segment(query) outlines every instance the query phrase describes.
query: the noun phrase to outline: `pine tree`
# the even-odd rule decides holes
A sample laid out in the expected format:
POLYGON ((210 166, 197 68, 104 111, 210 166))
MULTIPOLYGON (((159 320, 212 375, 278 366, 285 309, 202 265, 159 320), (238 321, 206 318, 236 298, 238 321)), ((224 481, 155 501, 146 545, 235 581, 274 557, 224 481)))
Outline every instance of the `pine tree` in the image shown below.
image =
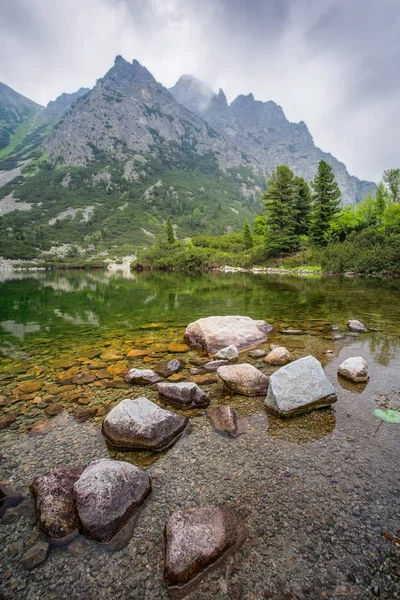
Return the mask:
POLYGON ((295 250, 298 245, 298 239, 295 234, 295 205, 297 190, 296 180, 294 175, 290 168, 286 166, 278 166, 272 173, 267 189, 262 196, 266 210, 266 221, 267 225, 266 238, 266 251, 272 256, 277 256, 285 252, 289 252, 295 250))
POLYGON ((329 229, 330 222, 336 213, 340 210, 339 207, 341 197, 341 193, 336 181, 332 168, 329 164, 324 161, 320 161, 318 167, 318 171, 314 179, 311 184, 314 191, 310 231, 312 241, 317 245, 324 245, 327 243, 326 236, 329 229))
POLYGON ((387 185, 391 198, 392 202, 396 203, 400 201, 400 169, 389 169, 384 172, 383 177, 383 182, 387 185))
POLYGON ((243 233, 243 238, 245 249, 249 249, 253 247, 253 240, 251 230, 248 221, 246 220, 244 224, 243 233))
POLYGON ((382 215, 388 203, 388 193, 383 182, 379 182, 377 186, 376 195, 375 194, 376 211, 378 218, 382 215))
POLYGON ((311 191, 309 185, 305 179, 301 177, 296 177, 297 193, 295 204, 295 216, 296 220, 295 229, 295 235, 299 236, 304 235, 308 235, 310 225, 311 203, 311 191))
POLYGON ((174 244, 175 240, 175 236, 174 231, 170 217, 168 217, 165 227, 167 238, 167 242, 170 244, 174 244))

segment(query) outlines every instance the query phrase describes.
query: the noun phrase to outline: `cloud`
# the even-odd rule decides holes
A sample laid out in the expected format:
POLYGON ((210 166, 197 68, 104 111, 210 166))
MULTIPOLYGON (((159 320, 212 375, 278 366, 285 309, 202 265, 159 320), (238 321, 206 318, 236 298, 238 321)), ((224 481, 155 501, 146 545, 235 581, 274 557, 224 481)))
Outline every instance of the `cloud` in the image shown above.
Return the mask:
POLYGON ((317 145, 345 162, 350 172, 366 179, 378 179, 385 168, 398 166, 400 125, 397 115, 400 98, 399 41, 400 5, 397 0, 301 0, 214 0, 105 0, 2 0, 0 27, 3 59, 0 64, 0 79, 21 93, 43 104, 65 91, 72 92, 81 87, 90 87, 111 67, 115 55, 122 54, 127 60, 138 59, 166 86, 172 86, 182 73, 189 73, 205 81, 216 89, 222 87, 230 101, 238 94, 251 92, 260 100, 273 100, 281 105, 290 121, 306 121, 317 145))

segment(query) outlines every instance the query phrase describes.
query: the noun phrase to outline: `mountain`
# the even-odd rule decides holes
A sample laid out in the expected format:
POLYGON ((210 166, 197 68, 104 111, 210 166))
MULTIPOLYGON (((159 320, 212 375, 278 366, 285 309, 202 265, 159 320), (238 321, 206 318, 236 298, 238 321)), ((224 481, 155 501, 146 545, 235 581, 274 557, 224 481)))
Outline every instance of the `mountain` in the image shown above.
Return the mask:
POLYGON ((53 101, 50 101, 40 116, 41 120, 49 122, 55 122, 59 121, 64 114, 69 110, 80 97, 88 93, 91 90, 88 88, 80 88, 77 92, 71 93, 63 93, 53 101))
POLYGON ((252 94, 238 96, 229 106, 224 92, 220 89, 217 95, 205 84, 189 75, 183 75, 170 90, 178 102, 194 113, 200 116, 212 127, 248 157, 257 157, 257 166, 261 165, 263 171, 267 176, 276 166, 285 164, 291 167, 296 174, 310 180, 314 177, 320 160, 324 160, 331 165, 343 195, 342 204, 350 204, 361 201, 368 191, 375 189, 374 183, 360 180, 348 173, 345 165, 330 154, 324 152, 315 146, 313 139, 305 123, 293 123, 287 120, 281 107, 272 101, 264 102, 256 101, 252 94))
POLYGON ((0 82, 0 150, 6 148, 10 142, 10 137, 16 130, 19 125, 32 119, 36 114, 42 110, 41 106, 18 93, 6 85, 0 82))

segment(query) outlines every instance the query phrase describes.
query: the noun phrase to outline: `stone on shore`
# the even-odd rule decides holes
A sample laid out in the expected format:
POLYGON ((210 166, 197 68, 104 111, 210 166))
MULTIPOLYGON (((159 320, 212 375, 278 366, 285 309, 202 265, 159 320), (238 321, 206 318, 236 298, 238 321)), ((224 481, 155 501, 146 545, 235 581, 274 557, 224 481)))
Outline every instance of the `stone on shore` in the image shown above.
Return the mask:
POLYGON ((154 370, 160 377, 167 378, 179 372, 184 368, 184 362, 180 359, 173 359, 166 361, 162 361, 154 367, 154 370))
POLYGON ((120 532, 137 513, 151 491, 151 481, 147 474, 139 468, 129 463, 107 459, 91 462, 74 485, 77 511, 81 522, 83 531, 86 536, 100 543, 108 543, 120 532))
POLYGON ((215 358, 219 359, 224 360, 232 361, 237 359, 239 356, 238 348, 234 345, 230 345, 225 348, 223 348, 216 353, 215 358))
POLYGON ((237 415, 235 410, 229 406, 217 406, 211 408, 207 410, 207 415, 211 421, 212 424, 215 429, 233 436, 238 433, 238 428, 237 415))
POLYGON ((250 348, 259 344, 265 341, 268 333, 273 327, 262 320, 254 320, 246 316, 213 316, 200 319, 188 325, 185 334, 185 341, 192 346, 203 348, 210 353, 216 353, 221 349, 233 344, 240 350, 250 348))
POLYGON ((350 331, 359 333, 363 333, 367 332, 367 329, 362 322, 352 319, 354 320, 349 320, 347 323, 347 327, 350 331))
POLYGON ((164 577, 167 585, 173 587, 186 585, 195 577, 224 556, 227 551, 238 546, 245 539, 245 529, 235 512, 228 509, 211 506, 204 506, 174 513, 169 519, 165 526, 164 532, 165 550, 165 558, 164 577))
POLYGON ((128 450, 137 449, 143 449, 155 451, 160 451, 173 445, 182 435, 188 424, 188 419, 159 407, 145 397, 133 399, 125 399, 116 406, 105 416, 102 429, 105 437, 115 447, 128 450))
POLYGON ((267 393, 268 389, 269 378, 252 365, 248 363, 242 363, 242 364, 223 366, 218 369, 217 373, 227 387, 234 392, 242 395, 255 396, 267 393))
POLYGON ((367 363, 365 359, 359 356, 360 357, 351 357, 347 359, 339 366, 338 370, 338 374, 347 380, 355 383, 364 382, 368 381, 369 378, 368 367, 367 363))
POLYGON ((293 357, 287 349, 287 347, 279 346, 275 348, 266 356, 265 361, 274 366, 281 366, 286 364, 292 361, 293 357))
POLYGON ((35 477, 29 487, 35 500, 35 509, 40 528, 47 538, 52 542, 58 545, 67 544, 74 537, 78 534, 79 524, 79 520, 75 504, 74 489, 74 485, 81 475, 83 470, 82 468, 61 468, 35 477))
POLYGON ((147 385, 154 384, 162 380, 160 376, 151 369, 136 369, 134 368, 129 371, 125 378, 128 383, 139 385, 147 385))
POLYGON ((268 393, 265 400, 266 407, 272 412, 284 417, 288 417, 330 405, 337 400, 335 391, 325 374, 319 361, 312 356, 307 356, 280 368, 270 377, 268 393))
POLYGON ((182 409, 201 408, 209 405, 210 401, 207 395, 196 383, 190 382, 182 382, 174 383, 160 382, 157 386, 160 396, 167 402, 177 407, 182 409))

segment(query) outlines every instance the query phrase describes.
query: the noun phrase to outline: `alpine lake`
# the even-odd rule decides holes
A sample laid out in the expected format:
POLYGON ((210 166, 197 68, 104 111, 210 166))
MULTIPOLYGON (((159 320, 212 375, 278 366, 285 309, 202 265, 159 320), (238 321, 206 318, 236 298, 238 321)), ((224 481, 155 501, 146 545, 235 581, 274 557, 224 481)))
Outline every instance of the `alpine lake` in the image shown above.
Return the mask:
MULTIPOLYGON (((371 411, 379 406, 400 410, 400 280, 214 272, 205 274, 151 272, 137 273, 90 270, 70 271, 3 272, 0 277, 0 482, 18 491, 25 499, 0 522, 1 591, 3 600, 97 599, 165 599, 171 596, 163 581, 163 526, 173 512, 209 503, 233 508, 246 524, 247 538, 243 545, 183 593, 188 599, 309 600, 336 598, 393 600, 400 597, 400 425, 378 422, 371 411), (225 390, 216 373, 208 373, 199 384, 210 396, 212 406, 229 404, 244 422, 244 434, 233 438, 215 432, 204 409, 181 411, 161 404, 154 387, 126 384, 124 377, 129 368, 152 368, 165 359, 180 358, 184 361, 183 380, 194 380, 189 369, 201 366, 205 354, 182 346, 186 326, 194 320, 211 315, 245 315, 266 321, 274 326, 261 350, 275 344, 286 346, 295 359, 312 354, 320 361, 339 398, 333 406, 284 420, 266 413, 262 397, 235 396, 225 390), (145 468, 152 479, 153 493, 139 514, 132 538, 123 550, 113 553, 80 535, 68 547, 52 547, 46 559, 33 569, 25 569, 23 556, 41 537, 28 487, 35 476, 63 466, 84 466, 93 460, 110 457, 145 468), (122 399, 143 397, 190 418, 190 431, 165 453, 110 451, 100 429, 105 414, 122 399), (340 363, 350 356, 363 356, 369 365, 369 383, 351 384, 336 374, 340 363), (346 330, 348 319, 362 320, 369 332, 357 335, 346 330), (141 350, 142 357, 126 357, 133 349, 141 350), (286 329, 302 330, 300 335, 284 335, 286 329), (86 374, 81 383, 72 383, 78 374, 86 374)), ((250 362, 268 376, 278 368, 241 352, 239 362, 250 362)))

